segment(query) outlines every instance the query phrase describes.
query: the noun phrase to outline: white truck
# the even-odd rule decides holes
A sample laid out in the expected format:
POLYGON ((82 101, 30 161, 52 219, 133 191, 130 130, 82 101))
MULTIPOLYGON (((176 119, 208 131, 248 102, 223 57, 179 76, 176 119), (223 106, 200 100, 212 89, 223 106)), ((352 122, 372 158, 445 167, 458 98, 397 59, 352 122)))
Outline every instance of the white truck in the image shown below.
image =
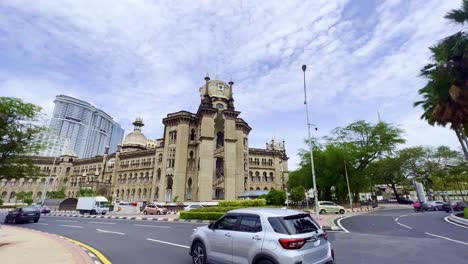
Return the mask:
POLYGON ((104 197, 98 196, 96 197, 79 197, 76 209, 81 214, 89 213, 90 214, 100 214, 105 215, 108 211, 109 213, 109 203, 107 199, 104 197))

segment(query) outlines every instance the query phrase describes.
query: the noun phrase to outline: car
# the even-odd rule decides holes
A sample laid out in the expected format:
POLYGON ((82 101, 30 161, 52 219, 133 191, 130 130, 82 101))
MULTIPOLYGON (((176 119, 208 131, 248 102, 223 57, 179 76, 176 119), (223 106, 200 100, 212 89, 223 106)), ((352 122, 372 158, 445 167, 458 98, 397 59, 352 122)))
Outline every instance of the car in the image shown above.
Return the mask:
POLYGON ((464 209, 464 208, 468 207, 468 205, 466 203, 462 202, 455 202, 453 205, 453 210, 456 211, 463 211, 464 209))
POLYGON ((149 204, 144 208, 143 213, 143 214, 147 215, 148 214, 154 215, 153 214, 159 215, 163 215, 167 214, 167 209, 162 207, 158 207, 158 206, 153 204, 149 204))
POLYGON ((273 264, 279 263, 284 264, 309 263, 334 263, 334 252, 328 239, 327 233, 311 218, 310 214, 295 210, 275 208, 247 208, 231 210, 214 223, 209 225, 196 228, 191 236, 191 242, 189 250, 193 263, 197 264, 214 263, 250 263, 273 264))
POLYGON ((344 214, 345 212, 345 208, 342 206, 336 204, 336 203, 328 201, 320 201, 318 202, 319 206, 319 210, 320 214, 331 213, 337 213, 344 214))
POLYGON ((201 208, 205 207, 204 206, 196 204, 191 204, 193 205, 189 205, 185 207, 184 206, 184 211, 188 211, 194 209, 201 208))
POLYGON ((415 202, 409 199, 403 198, 399 198, 398 203, 401 204, 412 204, 415 202))
POLYGON ((136 202, 130 202, 129 205, 136 206, 137 206, 138 203, 136 202))
POLYGON ((15 210, 9 211, 7 215, 5 217, 4 222, 5 224, 9 223, 14 224, 22 222, 27 222, 32 221, 36 223, 39 221, 40 217, 40 212, 38 208, 34 206, 26 206, 24 207, 16 208, 15 210))
POLYGON ((125 201, 121 201, 120 200, 119 205, 130 205, 130 202, 125 201))
POLYGON ((443 210, 443 207, 445 203, 441 201, 427 201, 427 202, 423 204, 423 206, 424 210, 429 211, 436 211, 443 210))
POLYGON ((46 206, 42 206, 40 209, 40 213, 43 214, 47 214, 51 212, 51 209, 46 206))

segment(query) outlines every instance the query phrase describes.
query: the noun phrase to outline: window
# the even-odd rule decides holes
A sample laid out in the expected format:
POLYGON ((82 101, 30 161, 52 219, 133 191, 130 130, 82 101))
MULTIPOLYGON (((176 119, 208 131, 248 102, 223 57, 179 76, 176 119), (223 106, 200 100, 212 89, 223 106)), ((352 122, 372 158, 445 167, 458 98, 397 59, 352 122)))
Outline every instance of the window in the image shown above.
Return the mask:
POLYGON ((242 216, 239 227, 239 231, 246 232, 258 232, 262 231, 262 228, 259 216, 242 216))
POLYGON ((237 221, 237 216, 233 215, 228 215, 226 216, 214 224, 214 229, 225 230, 235 230, 236 225, 237 221))
POLYGON ((219 103, 217 105, 216 103, 216 108, 219 109, 223 109, 224 108, 223 104, 219 103))
POLYGON ((319 229, 318 225, 314 221, 309 214, 297 214, 299 215, 294 215, 283 217, 269 217, 268 220, 273 228, 275 232, 283 234, 293 235, 296 234, 301 234, 306 233, 313 232, 319 229))

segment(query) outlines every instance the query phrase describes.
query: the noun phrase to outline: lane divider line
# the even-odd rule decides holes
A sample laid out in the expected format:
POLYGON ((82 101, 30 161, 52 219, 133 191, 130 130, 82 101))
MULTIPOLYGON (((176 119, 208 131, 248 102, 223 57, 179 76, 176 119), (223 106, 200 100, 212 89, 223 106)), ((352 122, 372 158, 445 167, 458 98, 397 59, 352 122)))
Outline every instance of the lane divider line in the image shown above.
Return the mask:
POLYGON ((397 224, 404 227, 408 229, 412 229, 412 228, 406 225, 402 224, 398 222, 397 223, 397 224))
POLYGON ((78 226, 68 225, 58 225, 63 227, 78 228, 84 228, 82 226, 78 226))
POLYGON ((466 242, 461 241, 452 239, 450 238, 445 237, 437 235, 431 233, 425 232, 425 234, 436 237, 450 241, 461 244, 466 245, 468 246, 468 243, 466 242))
POLYGON ((146 239, 149 241, 150 241, 166 244, 179 247, 189 249, 190 247, 188 246, 177 244, 169 242, 159 240, 148 238, 146 239))
POLYGON ((399 218, 398 216, 395 220, 395 222, 398 222, 399 218))
POLYGON ((54 221, 61 222, 72 222, 76 223, 78 221, 70 220, 56 220, 54 221))
POLYGON ((344 232, 349 233, 350 233, 347 229, 342 226, 341 221, 342 220, 353 216, 346 216, 344 217, 343 217, 337 220, 337 224, 344 232))
POLYGON ((468 229, 468 227, 466 226, 461 225, 453 222, 449 220, 449 217, 448 216, 444 218, 445 221, 451 224, 464 228, 468 229))
POLYGON ((90 222, 88 223, 97 224, 105 224, 110 225, 114 225, 117 223, 107 222, 90 222))
POLYGON ((147 227, 162 228, 170 228, 172 227, 166 226, 162 226, 148 225, 134 224, 134 226, 147 227))
POLYGON ((105 230, 97 229, 95 229, 99 232, 104 233, 108 233, 121 235, 125 235, 125 233, 118 232, 105 230))
POLYGON ((76 240, 71 239, 66 237, 60 236, 61 237, 64 239, 74 243, 90 251, 100 260, 102 264, 112 264, 103 254, 94 248, 88 245, 76 240))
POLYGON ((34 223, 32 224, 38 225, 42 225, 46 226, 49 224, 45 223, 34 223))

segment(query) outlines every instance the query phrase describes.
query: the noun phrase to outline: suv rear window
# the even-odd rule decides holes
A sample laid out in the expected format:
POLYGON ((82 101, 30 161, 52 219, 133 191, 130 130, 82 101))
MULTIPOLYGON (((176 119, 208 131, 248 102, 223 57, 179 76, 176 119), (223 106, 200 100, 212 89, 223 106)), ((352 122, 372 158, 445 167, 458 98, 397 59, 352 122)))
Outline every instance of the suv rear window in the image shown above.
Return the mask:
POLYGON ((271 226, 273 227, 274 231, 278 233, 291 235, 307 233, 316 231, 320 228, 311 217, 307 214, 300 214, 296 215, 282 217, 269 217, 268 220, 271 226))

